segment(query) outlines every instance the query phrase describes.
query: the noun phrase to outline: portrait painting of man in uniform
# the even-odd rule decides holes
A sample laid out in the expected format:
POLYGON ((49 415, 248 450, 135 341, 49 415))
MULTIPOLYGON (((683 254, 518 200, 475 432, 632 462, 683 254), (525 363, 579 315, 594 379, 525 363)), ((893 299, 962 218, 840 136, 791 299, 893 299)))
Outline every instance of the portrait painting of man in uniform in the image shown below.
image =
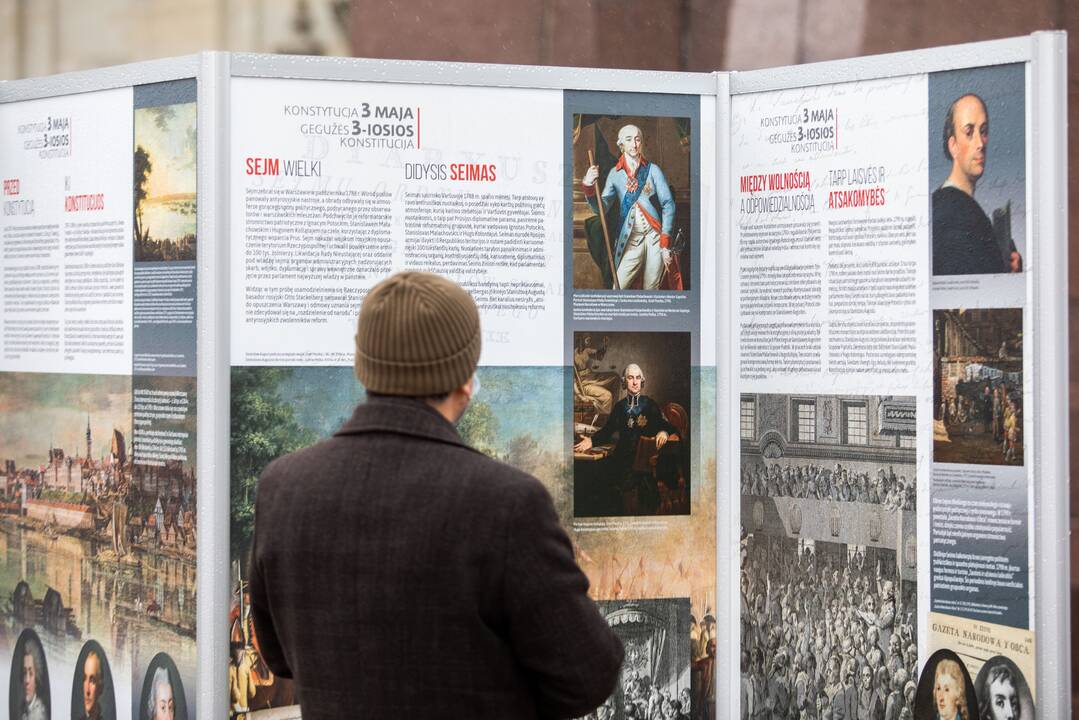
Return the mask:
POLYGON ((689 333, 623 332, 581 332, 574 333, 573 394, 574 517, 681 515, 690 514, 691 496, 690 460, 691 390, 689 333))
POLYGON ((572 120, 572 204, 573 285, 574 289, 670 291, 689 290, 691 252, 691 168, 692 120, 686 117, 573 113, 572 120))

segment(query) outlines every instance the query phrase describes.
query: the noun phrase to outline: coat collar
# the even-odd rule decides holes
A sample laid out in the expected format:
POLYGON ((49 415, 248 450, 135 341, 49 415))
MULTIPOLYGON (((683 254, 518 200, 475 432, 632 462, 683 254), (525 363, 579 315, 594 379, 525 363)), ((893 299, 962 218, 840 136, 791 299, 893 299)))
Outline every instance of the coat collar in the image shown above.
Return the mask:
POLYGON ((389 432, 423 438, 460 446, 474 451, 460 436, 455 427, 433 408, 421 400, 404 397, 379 396, 372 397, 357 406, 351 418, 342 425, 334 436, 356 435, 371 432, 389 432))
MULTIPOLYGON (((629 162, 624 152, 619 158, 619 159, 615 166, 615 170, 621 170, 628 175, 629 173, 629 162)), ((636 170, 638 171, 643 167, 647 165, 648 163, 643 152, 639 156, 636 170)))

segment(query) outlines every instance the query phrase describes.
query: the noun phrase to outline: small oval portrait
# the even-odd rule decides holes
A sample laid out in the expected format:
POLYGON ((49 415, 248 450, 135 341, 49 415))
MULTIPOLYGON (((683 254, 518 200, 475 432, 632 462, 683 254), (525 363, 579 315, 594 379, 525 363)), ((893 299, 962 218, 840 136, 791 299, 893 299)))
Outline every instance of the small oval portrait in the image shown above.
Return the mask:
POLYGON ((972 681, 964 665, 956 653, 950 650, 942 649, 930 656, 922 672, 916 694, 914 720, 978 720, 978 706, 972 681))
POLYGON ((51 703, 48 670, 41 640, 33 630, 25 628, 17 640, 12 658, 12 666, 9 687, 9 717, 13 720, 48 720, 51 716, 51 703))
POLYGON ((71 698, 71 720, 115 720, 116 716, 115 694, 111 672, 105 652, 97 641, 90 640, 82 647, 76 663, 71 698))
POLYGON ((1025 677, 1012 660, 1003 656, 997 656, 987 660, 979 672, 975 684, 980 713, 979 720, 1032 720, 1036 717, 1032 695, 1025 677))
POLYGON ((166 653, 162 652, 153 657, 148 667, 143 681, 137 715, 142 720, 188 720, 185 695, 180 675, 173 660, 166 653))

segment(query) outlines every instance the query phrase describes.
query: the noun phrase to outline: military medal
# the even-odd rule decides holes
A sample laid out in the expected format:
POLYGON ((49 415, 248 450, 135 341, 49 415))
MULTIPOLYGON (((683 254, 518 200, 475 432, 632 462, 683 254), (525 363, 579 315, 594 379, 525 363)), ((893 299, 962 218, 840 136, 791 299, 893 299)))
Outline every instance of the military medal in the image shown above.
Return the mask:
POLYGON ((644 415, 639 415, 637 419, 636 423, 638 427, 643 428, 647 425, 648 421, 644 415))

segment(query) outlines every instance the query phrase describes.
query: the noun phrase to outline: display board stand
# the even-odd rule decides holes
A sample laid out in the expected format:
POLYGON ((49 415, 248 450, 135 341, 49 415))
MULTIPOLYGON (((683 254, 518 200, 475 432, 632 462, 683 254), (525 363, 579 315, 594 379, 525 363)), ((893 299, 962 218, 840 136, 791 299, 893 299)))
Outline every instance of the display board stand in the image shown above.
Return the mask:
POLYGON ((37 701, 58 718, 93 700, 106 717, 142 717, 168 683, 178 717, 294 717, 292 689, 262 666, 246 607, 245 566, 258 474, 270 459, 327 435, 365 393, 351 377, 353 318, 365 292, 379 277, 407 266, 451 275, 476 295, 484 322, 483 395, 460 429, 471 445, 536 475, 550 490, 601 612, 637 651, 610 703, 613 712, 647 697, 632 671, 694 717, 740 718, 749 703, 836 703, 868 668, 881 705, 907 706, 907 677, 919 709, 934 703, 933 675, 954 672, 973 715, 992 682, 1006 682, 1022 716, 1064 717, 1070 707, 1067 396, 1066 35, 1050 31, 1027 37, 749 72, 679 73, 211 53, 0 84, 0 284, 0 461, 0 597, 0 673, 12 678, 6 701, 13 718, 37 701), (606 425, 626 396, 619 376, 637 365, 674 441, 640 462, 618 465, 632 434, 606 425), (22 656, 36 664, 36 700, 23 696, 22 656), (647 175, 637 198, 626 169, 639 162, 647 175), (86 700, 82 682, 96 671, 105 689, 86 700), (611 203, 601 230, 596 195, 611 203), (592 156, 600 191, 587 181, 592 156), (625 149, 639 140, 644 160, 625 149))

